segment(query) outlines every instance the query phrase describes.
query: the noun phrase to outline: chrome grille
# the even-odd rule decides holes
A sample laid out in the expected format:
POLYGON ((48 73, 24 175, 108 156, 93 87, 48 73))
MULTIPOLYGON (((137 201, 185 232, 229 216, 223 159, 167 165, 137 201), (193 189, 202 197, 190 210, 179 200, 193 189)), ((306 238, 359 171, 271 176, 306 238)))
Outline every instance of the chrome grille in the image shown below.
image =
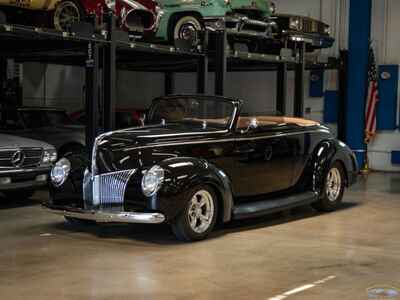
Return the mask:
POLYGON ((24 156, 24 160, 23 161, 18 167, 34 167, 39 165, 42 159, 43 152, 43 148, 22 148, 18 149, 12 149, 0 150, 0 167, 5 168, 14 168, 16 167, 12 162, 13 155, 18 151, 22 152, 24 156))
POLYGON ((93 195, 92 199, 94 207, 109 208, 123 205, 124 199, 125 191, 128 184, 130 177, 136 172, 136 168, 132 170, 126 170, 103 174, 95 176, 94 175, 92 188, 93 190, 93 195))

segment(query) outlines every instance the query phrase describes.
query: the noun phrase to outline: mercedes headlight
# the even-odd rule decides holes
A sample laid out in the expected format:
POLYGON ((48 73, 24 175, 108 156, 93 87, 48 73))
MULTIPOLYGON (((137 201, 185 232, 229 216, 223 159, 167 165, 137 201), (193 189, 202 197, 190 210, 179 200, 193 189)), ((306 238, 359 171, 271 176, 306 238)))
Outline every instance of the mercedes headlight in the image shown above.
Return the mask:
POLYGON ((297 17, 291 17, 289 23, 290 30, 291 29, 296 30, 300 30, 302 29, 301 18, 297 17))
POLYGON ((43 164, 54 163, 57 159, 57 151, 54 149, 45 149, 43 153, 42 162, 43 164))
POLYGON ((143 193, 145 196, 149 197, 155 194, 160 188, 164 180, 164 170, 161 166, 156 165, 144 173, 142 180, 141 185, 143 193))
POLYGON ((71 164, 69 160, 65 158, 61 158, 55 165, 52 169, 51 172, 51 180, 54 186, 61 186, 67 179, 69 175, 71 168, 71 164))

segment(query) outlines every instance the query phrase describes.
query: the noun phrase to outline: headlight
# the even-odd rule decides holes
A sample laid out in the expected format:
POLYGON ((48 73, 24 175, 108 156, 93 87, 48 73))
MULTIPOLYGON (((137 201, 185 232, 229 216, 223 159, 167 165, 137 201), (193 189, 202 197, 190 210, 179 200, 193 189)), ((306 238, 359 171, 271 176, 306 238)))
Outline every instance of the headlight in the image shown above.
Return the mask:
POLYGON ((228 5, 230 4, 230 0, 224 0, 224 2, 227 6, 228 5))
POLYGON ((57 159, 57 151, 54 149, 45 149, 43 153, 42 162, 43 164, 54 163, 57 159))
POLYGON ((325 34, 326 34, 330 35, 331 33, 330 27, 329 26, 325 26, 324 30, 325 34))
POLYGON ((157 165, 155 165, 145 173, 142 179, 141 185, 143 193, 145 196, 149 197, 155 194, 160 188, 164 180, 164 169, 157 165))
POLYGON ((302 29, 301 22, 301 18, 295 17, 294 17, 290 18, 290 20, 289 25, 290 29, 296 30, 300 30, 302 29))
POLYGON ((271 2, 270 5, 270 10, 271 14, 275 14, 276 12, 276 4, 273 2, 271 2))
POLYGON ((71 164, 69 160, 65 158, 61 158, 55 165, 52 169, 51 172, 51 179, 52 183, 56 186, 60 186, 65 182, 69 175, 71 168, 71 164))

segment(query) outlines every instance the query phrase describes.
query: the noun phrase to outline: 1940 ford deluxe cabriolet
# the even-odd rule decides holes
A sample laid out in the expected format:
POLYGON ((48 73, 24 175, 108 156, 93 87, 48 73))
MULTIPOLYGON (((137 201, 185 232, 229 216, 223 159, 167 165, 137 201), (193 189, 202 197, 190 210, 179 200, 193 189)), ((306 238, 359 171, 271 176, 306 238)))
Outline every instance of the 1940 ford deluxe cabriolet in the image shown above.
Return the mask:
POLYGON ((147 223, 168 222, 179 239, 189 241, 204 239, 213 229, 216 223, 259 216, 311 203, 319 211, 333 211, 340 206, 345 188, 356 181, 358 169, 354 154, 345 144, 335 139, 327 128, 312 121, 297 118, 247 115, 242 101, 214 96, 178 95, 159 98, 153 101, 145 126, 105 133, 96 138, 91 160, 73 156, 61 158, 51 171, 51 196, 49 202, 44 204, 46 208, 55 213, 63 215, 72 223, 98 222, 147 223))

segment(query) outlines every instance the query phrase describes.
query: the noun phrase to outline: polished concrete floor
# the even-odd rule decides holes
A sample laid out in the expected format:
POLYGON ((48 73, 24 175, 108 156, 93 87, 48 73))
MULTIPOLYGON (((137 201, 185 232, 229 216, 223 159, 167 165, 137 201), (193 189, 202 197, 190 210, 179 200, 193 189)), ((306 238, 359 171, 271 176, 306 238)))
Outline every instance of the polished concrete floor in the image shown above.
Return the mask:
POLYGON ((343 209, 329 214, 318 214, 308 207, 297 209, 290 214, 278 214, 260 219, 229 224, 219 229, 206 241, 189 244, 178 243, 166 225, 108 225, 85 227, 73 227, 64 223, 62 218, 43 211, 37 203, 47 195, 43 192, 37 193, 32 201, 26 202, 1 199, 0 212, 0 299, 264 299, 368 299, 366 289, 375 286, 400 286, 400 175, 371 174, 346 193, 343 209))

